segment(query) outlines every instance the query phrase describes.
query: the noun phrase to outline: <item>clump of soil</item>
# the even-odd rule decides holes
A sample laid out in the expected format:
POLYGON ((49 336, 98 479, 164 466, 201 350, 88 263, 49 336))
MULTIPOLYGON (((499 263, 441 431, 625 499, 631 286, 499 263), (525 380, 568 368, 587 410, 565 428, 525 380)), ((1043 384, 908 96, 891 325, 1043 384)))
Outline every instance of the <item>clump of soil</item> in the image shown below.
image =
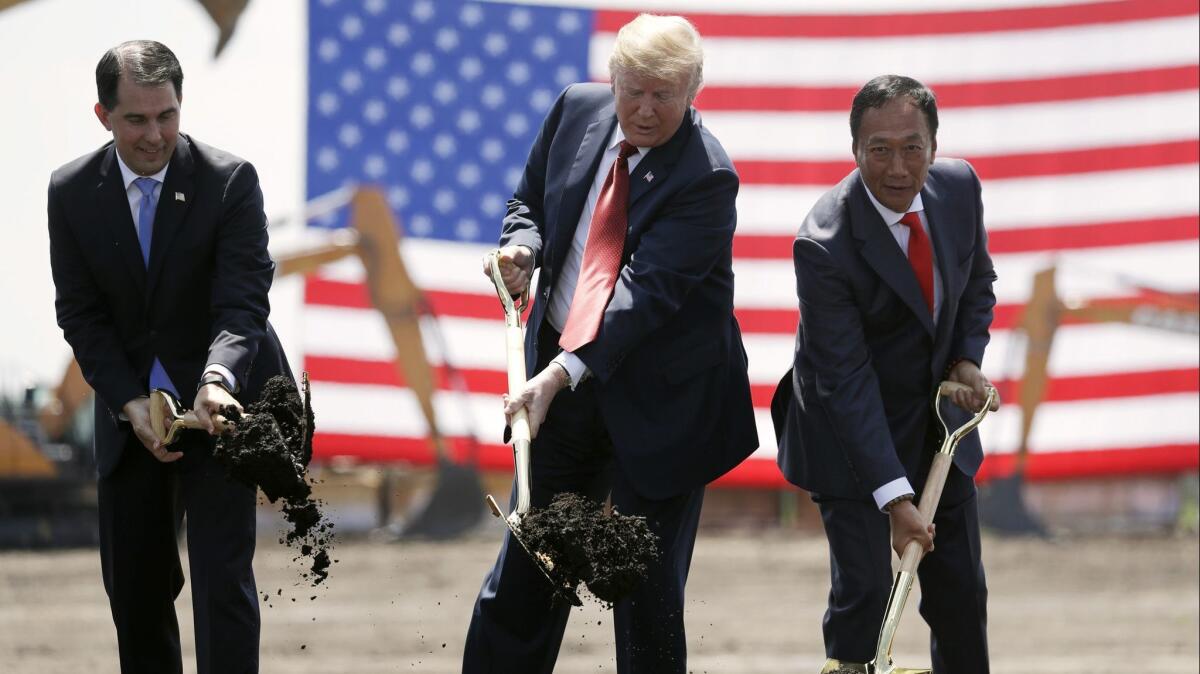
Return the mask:
POLYGON ((547 508, 530 510, 522 519, 519 529, 524 544, 536 554, 543 555, 553 563, 552 576, 574 591, 581 583, 603 604, 609 607, 632 591, 647 576, 649 564, 658 558, 657 537, 649 529, 644 517, 626 516, 615 512, 606 515, 601 504, 579 494, 565 493, 557 495, 547 508))
POLYGON ((299 558, 311 558, 310 570, 302 575, 315 586, 327 579, 330 562, 328 550, 332 543, 333 525, 321 511, 319 500, 313 498, 306 470, 312 456, 312 441, 315 422, 306 373, 303 379, 303 400, 292 380, 282 375, 271 378, 266 384, 260 400, 247 406, 244 414, 234 407, 226 406, 220 411, 234 426, 219 437, 214 455, 225 467, 234 479, 252 487, 259 488, 272 504, 281 499, 284 517, 291 527, 281 542, 300 550, 299 558))

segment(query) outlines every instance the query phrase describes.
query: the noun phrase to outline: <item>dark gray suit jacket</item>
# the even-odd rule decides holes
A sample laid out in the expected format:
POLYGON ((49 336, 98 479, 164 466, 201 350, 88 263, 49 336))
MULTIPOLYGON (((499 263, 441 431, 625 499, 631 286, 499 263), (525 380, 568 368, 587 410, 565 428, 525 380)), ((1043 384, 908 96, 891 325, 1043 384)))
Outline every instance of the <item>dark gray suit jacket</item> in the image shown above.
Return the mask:
MULTIPOLYGON (((963 357, 982 365, 995 298, 991 287, 996 276, 988 253, 978 178, 968 163, 941 158, 933 164, 921 194, 942 280, 943 296, 936 328, 906 257, 871 203, 857 169, 819 199, 800 227, 793 250, 801 319, 792 369, 782 379, 772 402, 772 415, 779 444, 778 462, 786 477, 799 487, 830 496, 861 497, 902 476, 914 477, 926 448, 927 426, 938 423, 930 404, 937 385, 952 362, 963 357)), ((954 462, 966 475, 974 475, 984 458, 977 433, 961 441, 954 462)))
MULTIPOLYGON (((674 137, 644 155, 630 176, 628 225, 623 264, 596 339, 575 352, 596 376, 599 404, 618 459, 637 491, 648 498, 665 498, 707 483, 731 469, 758 446, 747 372, 747 361, 733 309, 732 241, 736 222, 735 197, 740 182, 720 143, 702 126, 695 110, 690 108, 674 137)), ((617 122, 612 92, 606 85, 584 84, 568 87, 553 106, 534 144, 504 221, 500 245, 528 245, 541 271, 526 338, 527 371, 534 375, 538 333, 607 141, 617 122)))
POLYGON ((267 252, 267 226, 257 174, 249 162, 180 134, 167 172, 155 216, 148 270, 143 261, 113 143, 58 168, 51 177, 48 198, 50 249, 58 321, 86 379, 96 393, 95 441, 98 470, 103 477, 116 467, 130 427, 117 418, 125 402, 147 393, 150 366, 157 356, 188 406, 205 366, 216 362, 230 369, 239 383, 238 398, 244 403, 256 401, 267 378, 279 373, 292 376, 279 341, 267 320, 274 265, 267 252))

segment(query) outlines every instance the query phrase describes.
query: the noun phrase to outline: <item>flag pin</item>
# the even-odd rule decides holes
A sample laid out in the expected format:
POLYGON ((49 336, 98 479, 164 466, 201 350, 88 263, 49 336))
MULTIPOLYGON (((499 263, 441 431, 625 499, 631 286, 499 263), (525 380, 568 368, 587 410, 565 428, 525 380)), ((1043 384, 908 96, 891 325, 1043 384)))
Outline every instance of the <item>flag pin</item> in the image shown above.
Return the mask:
POLYGON ((184 193, 180 192, 175 192, 175 200, 179 202, 185 202, 185 197, 184 193))
POLYGON ((652 172, 647 172, 647 173, 644 177, 645 181, 649 183, 653 181, 654 177, 654 176, 652 172))

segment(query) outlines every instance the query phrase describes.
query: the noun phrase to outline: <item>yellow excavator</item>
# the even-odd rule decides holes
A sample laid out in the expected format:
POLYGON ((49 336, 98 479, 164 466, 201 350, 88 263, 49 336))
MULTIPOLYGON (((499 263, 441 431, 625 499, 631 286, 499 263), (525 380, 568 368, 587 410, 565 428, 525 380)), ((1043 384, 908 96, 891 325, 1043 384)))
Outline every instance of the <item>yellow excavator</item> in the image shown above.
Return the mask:
POLYGON ((1059 293, 1056 282, 1057 266, 1052 265, 1034 274, 1030 299, 1024 308, 1016 330, 1026 339, 1023 373, 1014 396, 1009 391, 1007 398, 1019 404, 1021 424, 1018 445, 1009 470, 990 479, 981 491, 981 519, 988 528, 1001 533, 1046 535, 1045 529, 1026 507, 1023 495, 1023 483, 1029 456, 1029 439, 1039 405, 1045 399, 1050 382, 1048 364, 1057 329, 1065 323, 1123 323, 1183 334, 1200 335, 1200 303, 1195 293, 1175 293, 1143 287, 1135 297, 1084 301, 1063 300, 1059 293))
MULTIPOLYGON (((349 206, 351 226, 333 233, 325 243, 300 251, 277 256, 277 277, 312 273, 324 265, 353 255, 361 259, 372 304, 384 317, 395 347, 395 366, 407 388, 415 394, 428 428, 428 438, 436 458, 437 481, 421 507, 412 508, 403 522, 388 527, 394 537, 452 538, 473 526, 484 516, 481 484, 474 461, 479 443, 469 432, 467 460, 460 463, 451 457, 434 408, 435 379, 422 336, 421 319, 430 314, 427 301, 410 276, 400 255, 400 227, 382 193, 376 188, 347 188, 313 200, 304 218, 311 219, 349 206)), ((0 546, 31 547, 62 544, 63 535, 54 533, 64 495, 80 493, 65 500, 74 505, 91 503, 94 513, 94 481, 91 444, 91 391, 73 359, 58 386, 42 402, 32 389, 21 402, 0 402, 0 546)), ((379 496, 379 522, 384 525, 391 521, 390 491, 394 486, 394 471, 385 470, 379 496)), ((88 543, 88 535, 78 542, 88 543)))

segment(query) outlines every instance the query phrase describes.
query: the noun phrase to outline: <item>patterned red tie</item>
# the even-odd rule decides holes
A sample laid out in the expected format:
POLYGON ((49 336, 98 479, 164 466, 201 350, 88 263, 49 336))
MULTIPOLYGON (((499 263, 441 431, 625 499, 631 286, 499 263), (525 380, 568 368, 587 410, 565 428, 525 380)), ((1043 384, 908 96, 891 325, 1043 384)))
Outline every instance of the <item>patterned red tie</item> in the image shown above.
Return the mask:
POLYGON ((621 141, 617 158, 602 187, 591 219, 579 275, 567 319, 559 341, 560 347, 567 351, 573 351, 593 340, 597 334, 603 313, 613 291, 623 252, 626 231, 629 181, 627 158, 638 149, 625 141, 621 141))
POLYGON ((922 226, 918 212, 908 212, 901 218, 900 223, 908 226, 910 232, 908 244, 908 258, 931 313, 934 309, 934 290, 932 253, 929 240, 922 226))

